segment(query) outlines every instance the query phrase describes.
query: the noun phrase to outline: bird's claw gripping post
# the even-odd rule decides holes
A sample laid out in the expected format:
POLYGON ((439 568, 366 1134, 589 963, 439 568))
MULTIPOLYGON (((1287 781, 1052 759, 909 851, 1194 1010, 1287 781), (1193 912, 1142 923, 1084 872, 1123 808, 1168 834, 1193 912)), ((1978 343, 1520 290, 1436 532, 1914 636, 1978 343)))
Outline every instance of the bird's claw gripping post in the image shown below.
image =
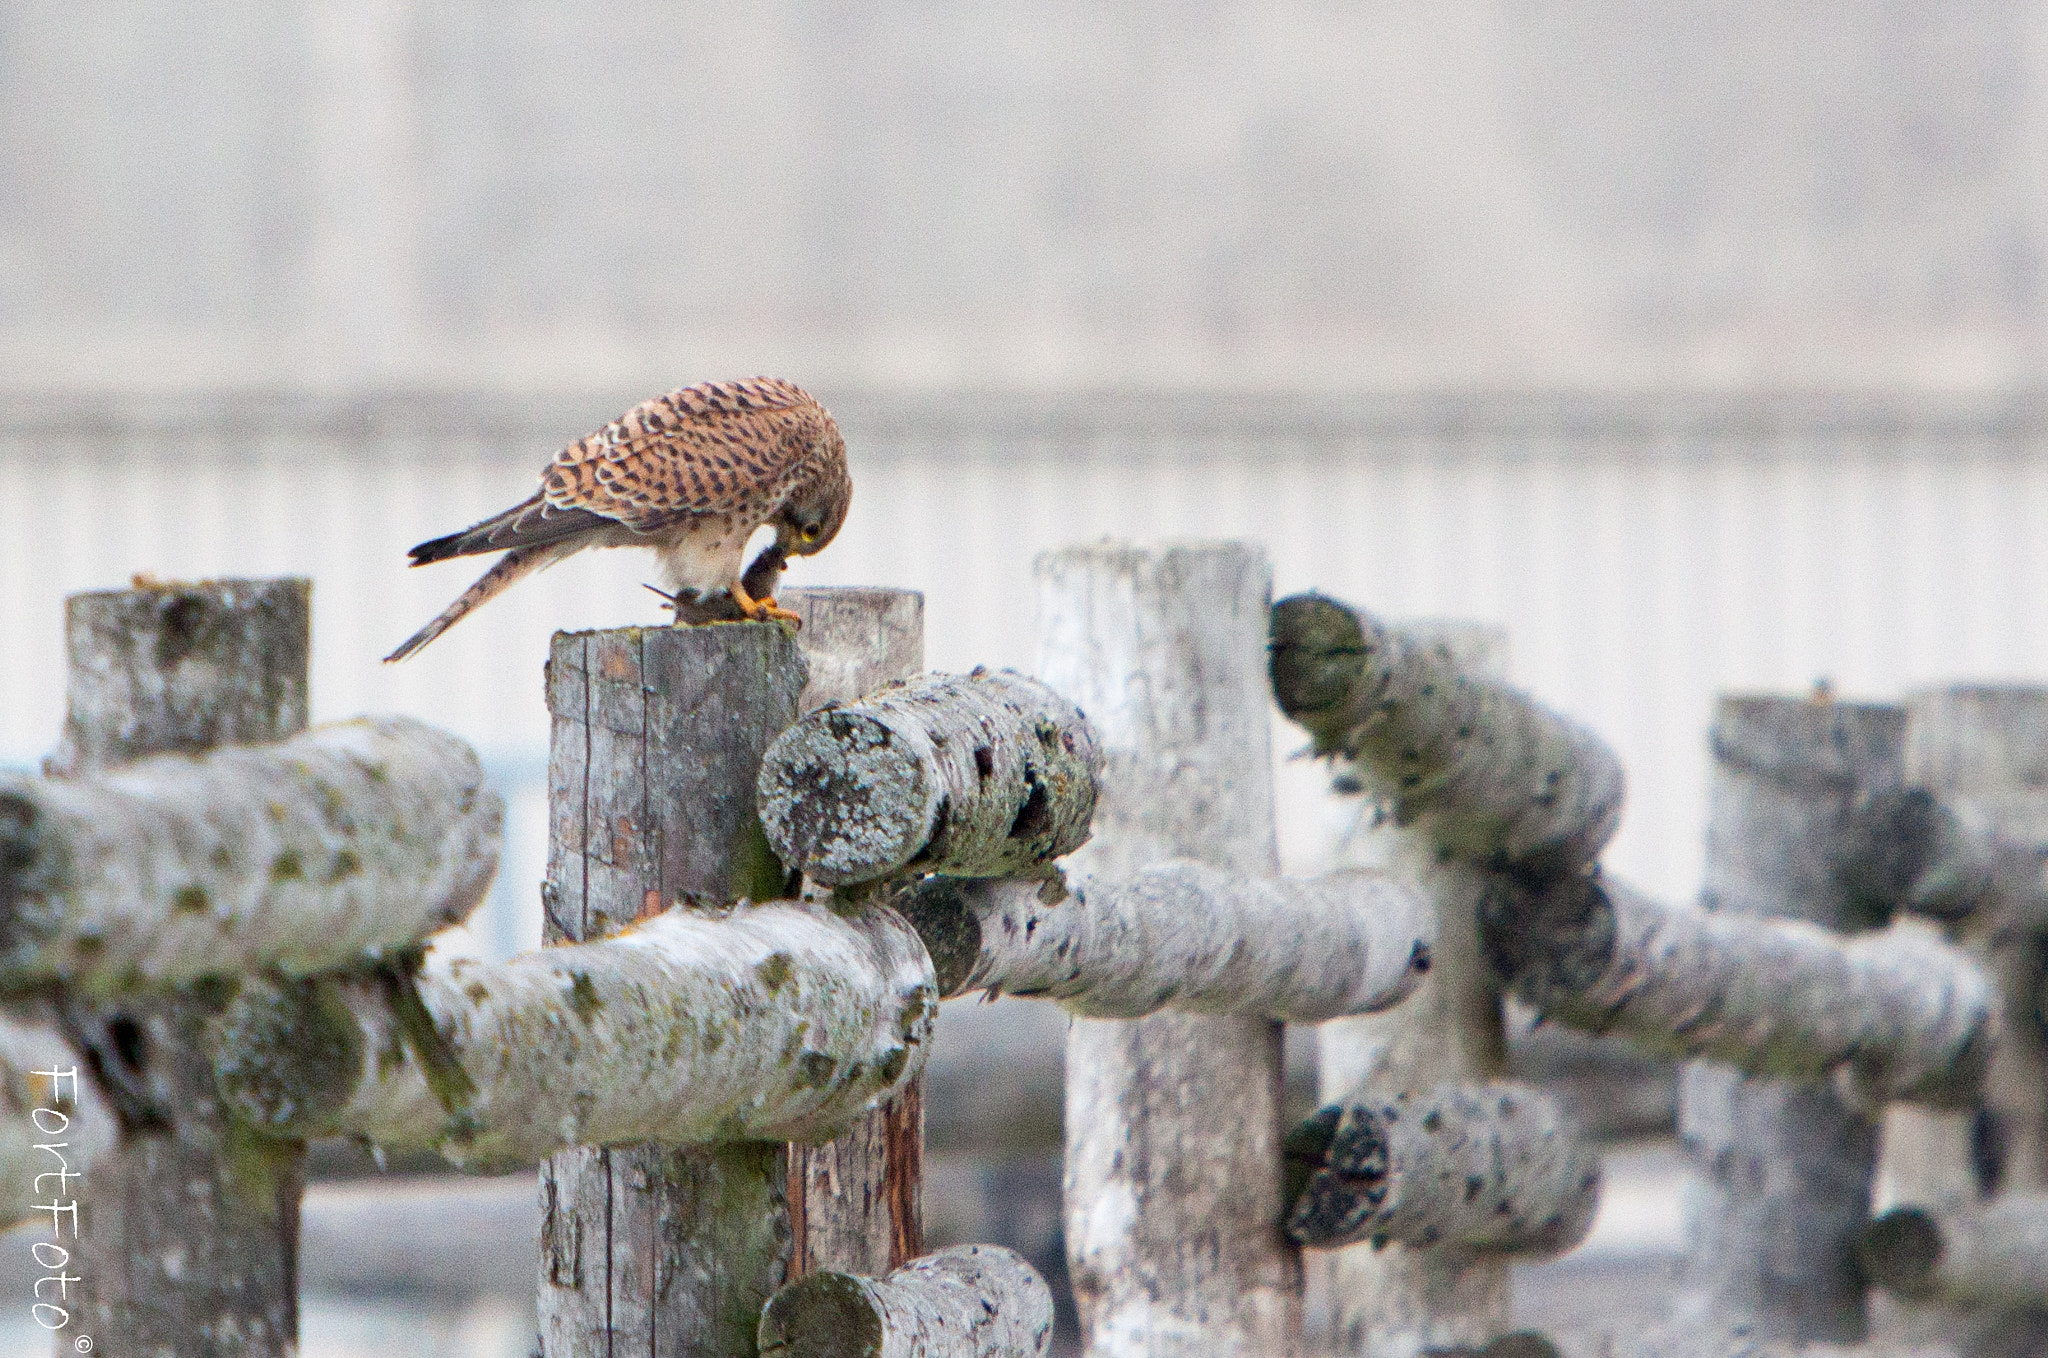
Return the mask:
POLYGON ((774 620, 789 624, 792 631, 801 629, 801 617, 795 613, 780 607, 772 595, 758 600, 749 595, 741 582, 736 580, 731 585, 731 594, 745 616, 752 621, 774 620))

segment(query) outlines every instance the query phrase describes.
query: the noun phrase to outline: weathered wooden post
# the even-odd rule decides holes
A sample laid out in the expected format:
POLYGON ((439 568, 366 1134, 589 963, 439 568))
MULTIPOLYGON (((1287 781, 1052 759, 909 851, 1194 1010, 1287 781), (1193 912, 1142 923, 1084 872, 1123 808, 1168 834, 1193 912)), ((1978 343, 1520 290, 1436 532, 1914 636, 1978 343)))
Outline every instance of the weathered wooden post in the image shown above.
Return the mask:
MULTIPOLYGON (((1089 1354, 1152 1358, 1284 1355, 1295 1351, 1302 1307, 1300 1258, 1281 1236, 1281 1026, 1267 1018, 1213 1017, 1168 1012, 1134 1020, 1075 1018, 1070 1031, 1067 1062, 1065 1237, 1089 1354)), ((1242 543, 1143 548, 1106 543, 1040 556, 1040 676, 1083 708, 1102 742, 1107 760, 1093 838, 1075 860, 1096 873, 1126 875, 1168 858, 1191 858, 1253 877, 1276 875, 1265 658, 1271 572, 1260 550, 1242 543)))
MULTIPOLYGON (((1685 1071, 1681 1088, 1680 1131, 1696 1174, 1687 1194, 1687 1262, 1673 1329, 1701 1335, 1742 1323, 1756 1339, 1856 1342, 1866 1333, 1864 1289, 1852 1250, 1869 1213, 1877 1131, 1871 1116, 1849 1107, 1825 1084, 1746 1076, 1727 1066, 1697 1062, 1685 1071)), ((1722 698, 1715 717, 1704 905, 1733 914, 1790 916, 1842 931, 1857 923, 1842 872, 1847 832, 1858 797, 1898 786, 1902 774, 1904 711, 1896 706, 1766 697, 1722 698)))
POLYGON ((1941 918, 1924 921, 1929 930, 1945 926, 1979 961, 2000 990, 2005 1019, 2002 1039, 1992 1054, 1980 1106, 1960 1113, 1892 1107, 1884 1117, 1877 1206, 1900 1209, 1877 1224, 1883 1258, 1866 1249, 1865 1265, 1909 1304, 1873 1307, 1879 1331, 1897 1339, 1947 1337, 1965 1354, 2013 1351, 2019 1327, 2028 1326, 2033 1345, 2048 1343, 2048 1317, 2041 1313, 2044 1295, 1972 1296, 1965 1289, 1898 1282, 1909 1273, 1966 1272, 1944 1241, 1954 1233, 1908 1229, 1952 1212, 1967 1220, 1977 1203, 1993 1198, 1989 1232, 1967 1237, 1979 1250, 2019 1255, 2040 1246, 2039 1232, 2000 1242, 1995 1232, 2024 1218, 1997 1209, 2007 1197, 2037 1195, 2048 1188, 2048 1046, 2037 1010, 2048 949, 2042 930, 2043 864, 2048 858, 2048 688, 1972 685, 1911 694, 1907 702, 1905 776, 1918 792, 1936 799, 1924 812, 1934 826, 1933 860, 1917 874, 1943 890, 1941 918), (1930 1239, 1939 1247, 1922 1259, 1911 1247, 1930 1239), (1966 1300, 1977 1314, 1963 1315, 1955 1307, 1966 1300))
MULTIPOLYGON (((783 896, 784 875, 762 834, 755 808, 755 781, 763 750, 796 716, 807 673, 795 639, 779 624, 734 624, 556 635, 548 668, 547 696, 553 724, 550 770, 550 865, 544 896, 548 942, 595 939, 677 904, 693 908, 783 896)), ((791 1242, 784 1144, 758 1142, 706 1147, 590 1146, 555 1154, 543 1165, 539 1315, 541 1352, 549 1358, 592 1358, 596 1355, 753 1355, 761 1307, 787 1275, 791 1242)))
MULTIPOLYGON (((296 1354, 298 1216, 303 1187, 304 1143, 262 1138, 235 1121, 217 1097, 205 1028, 224 996, 204 988, 160 998, 62 1002, 65 1028, 101 1082, 121 1123, 117 1145, 92 1163, 89 1179, 76 1186, 79 1241, 71 1325, 58 1333, 57 1352, 255 1356, 296 1354)), ((67 603, 68 705, 63 742, 47 768, 54 775, 80 775, 154 753, 281 739, 306 727, 311 584, 301 579, 166 585, 72 596, 67 603)))
MULTIPOLYGON (((921 1075, 903 1091, 879 1105, 848 1134, 824 1145, 789 1147, 788 1196, 792 1230, 791 1278, 824 1269, 880 1278, 922 1253, 923 1080, 921 1075)), ((785 589, 780 601, 803 620, 797 639, 810 675, 798 705, 806 713, 830 702, 851 702, 893 681, 909 678, 923 671, 923 596, 915 591, 875 588, 806 589, 785 589)))

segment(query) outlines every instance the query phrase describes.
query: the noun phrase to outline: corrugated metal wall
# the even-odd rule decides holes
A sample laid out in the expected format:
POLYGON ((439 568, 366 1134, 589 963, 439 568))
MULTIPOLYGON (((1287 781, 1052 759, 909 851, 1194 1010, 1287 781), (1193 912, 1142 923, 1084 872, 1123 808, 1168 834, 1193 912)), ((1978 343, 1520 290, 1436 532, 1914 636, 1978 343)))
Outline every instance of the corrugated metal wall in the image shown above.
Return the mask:
MULTIPOLYGON (((1596 725, 1624 754, 1634 792, 1610 866, 1671 897, 1691 893, 1700 864, 1709 704, 1721 689, 1803 690, 1825 675, 1842 695, 1884 697, 1947 679, 2048 679, 2048 436, 2031 406, 1588 400, 1339 403, 1027 402, 843 403, 858 481, 854 513, 839 543, 791 573, 792 584, 896 584, 926 591, 932 666, 1030 665, 1033 643, 1032 556, 1045 547, 1102 536, 1254 538, 1271 552, 1280 591, 1319 588, 1389 615, 1447 615, 1499 621, 1511 631, 1513 675, 1547 701, 1596 725)), ((0 757, 22 763, 49 746, 61 716, 61 611, 66 592, 119 585, 137 570, 172 577, 301 572, 316 580, 315 716, 407 711, 460 732, 483 750, 514 797, 513 848, 497 910, 477 946, 493 952, 530 940, 545 829, 539 778, 547 739, 539 673, 551 630, 657 620, 643 560, 613 552, 572 561, 495 602, 407 666, 382 667, 380 656, 469 582, 470 564, 405 571, 404 549, 522 497, 551 448, 613 414, 613 402, 584 400, 514 410, 472 402, 236 406, 140 411, 0 409, 0 757)), ((1316 771, 1296 763, 1281 770, 1283 842, 1292 867, 1313 867, 1333 816, 1316 771)), ((1276 728, 1281 754, 1299 742, 1276 728)))

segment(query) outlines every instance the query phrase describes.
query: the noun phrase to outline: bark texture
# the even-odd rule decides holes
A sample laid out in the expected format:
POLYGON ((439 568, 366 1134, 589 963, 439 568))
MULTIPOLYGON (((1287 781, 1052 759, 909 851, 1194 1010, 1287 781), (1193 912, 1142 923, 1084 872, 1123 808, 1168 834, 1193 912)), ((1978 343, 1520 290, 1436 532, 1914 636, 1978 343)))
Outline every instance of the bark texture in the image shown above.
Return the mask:
POLYGON ((1489 866, 1540 875, 1572 871, 1590 862, 1613 835, 1622 809, 1625 780, 1618 758, 1593 732, 1533 702, 1526 694, 1458 664, 1450 645, 1409 635, 1321 595, 1301 595, 1282 600, 1272 609, 1272 688, 1283 712, 1310 732, 1316 754, 1341 757, 1398 826, 1413 826, 1447 853, 1489 866))
POLYGON ((1865 1107, 1899 1098, 1952 1108, 1974 1102, 1999 1035, 1998 999, 1988 979, 1968 956, 1921 931, 1900 926, 1846 937, 1805 921, 1757 918, 1662 905, 1614 878, 1573 876, 1537 889, 1503 878, 1490 883, 1481 905, 1481 929, 1488 962, 1522 999, 1550 1019, 1596 1033, 1622 1033, 1650 1050, 1713 1059, 1758 1076, 1815 1081, 1839 1071, 1865 1107))
MULTIPOLYGON (((924 1132, 924 1079, 920 1073, 856 1121, 847 1134, 823 1145, 790 1145, 788 1191, 793 1236, 791 1277, 822 1269, 876 1278, 923 1252, 921 1196, 924 1132)), ((923 671, 923 596, 915 591, 869 588, 791 589, 780 600, 803 620, 797 637, 810 677, 798 704, 805 713, 830 703, 851 703, 890 683, 908 679, 923 671)))
POLYGON ((723 917, 686 909, 670 911, 599 942, 540 949, 497 965, 457 962, 445 978, 424 973, 416 984, 439 1050, 425 1059, 386 983, 337 978, 247 987, 225 1015, 216 1067, 222 1092, 256 1126, 293 1136, 348 1135, 396 1148, 434 1147, 461 1165, 525 1164, 564 1147, 658 1140, 667 1144, 830 1137, 921 1069, 937 1001, 928 960, 914 932, 889 910, 875 909, 848 921, 819 904, 779 902, 738 908, 723 917))
POLYGON ((827 886, 845 886, 915 871, 984 878, 1033 874, 1087 840, 1101 761, 1093 734, 1079 709, 1044 685, 1010 672, 977 672, 967 676, 931 675, 807 717, 776 742, 765 758, 759 782, 761 816, 771 844, 786 863, 827 886))
POLYGON ((277 744, 153 758, 78 779, 0 779, 0 989, 62 979, 75 993, 94 996, 273 969, 295 976, 341 967, 416 946, 431 932, 465 918, 486 893, 498 859, 503 806, 465 743, 408 718, 388 718, 333 724, 277 744))
POLYGON ((1960 1204, 1942 1208, 1914 1206, 1896 1208, 1867 1225, 1858 1242, 1857 1256, 1870 1280, 1915 1301, 1930 1301, 1958 1307, 2048 1310, 2048 1195, 2012 1194, 1986 1204, 1960 1204))
MULTIPOLYGON (((1507 1054, 1501 997, 1480 954, 1475 907, 1491 874, 1469 862, 1445 855, 1419 824, 1403 827, 1368 804, 1337 851, 1338 862, 1383 870, 1414 883, 1438 914, 1438 941, 1430 971, 1409 1001, 1388 1013, 1327 1022, 1318 1031, 1320 1091, 1324 1104, 1341 1104, 1363 1085, 1392 1093, 1495 1080, 1506 1074, 1507 1054)), ((1483 1347, 1505 1333, 1512 1322, 1508 1261, 1497 1254, 1415 1249, 1392 1242, 1385 1247, 1353 1246, 1314 1256, 1334 1305, 1335 1348, 1339 1354, 1407 1358, 1428 1347, 1483 1347)), ((1441 623, 1405 629, 1422 644, 1452 658, 1463 673, 1498 675, 1505 665, 1505 636, 1497 629, 1473 624, 1441 623)))
POLYGON ((1291 1199, 1287 1233, 1302 1245, 1326 1248, 1361 1243, 1544 1256, 1563 1253, 1583 1240, 1599 1202, 1600 1163, 1545 1095, 1524 1086, 1502 1082, 1483 1085, 1455 1085, 1389 1096, 1368 1087, 1343 1104, 1327 1106, 1298 1127, 1288 1138, 1291 1199))
POLYGON ((878 1280, 838 1271, 817 1273, 783 1288, 765 1307, 758 1329, 762 1358, 1039 1358, 1051 1352, 1054 1304, 1048 1286, 1023 1258, 1000 1246, 970 1245, 950 1248, 914 1260, 878 1280))
MULTIPOLYGON (((1759 1338, 1793 1342, 1862 1340, 1867 1326, 1862 1283, 1852 1246, 1868 1216, 1876 1146, 1876 1124, 1825 1086, 1747 1076, 1727 1067, 1696 1064, 1686 1070, 1681 1089, 1681 1134, 1696 1173, 1686 1200, 1688 1250, 1678 1316, 1703 1322, 1709 1317, 1745 1321, 1759 1338)), ((1840 930, 1854 921, 1857 912, 1840 872, 1857 801, 1901 784, 1904 714, 1898 707, 1795 699, 1722 698, 1715 717, 1704 901, 1709 908, 1747 916, 1784 915, 1840 930)))
POLYGON ((1128 878, 1078 877, 1060 895, 1032 882, 929 879, 897 898, 935 956, 953 963, 942 994, 976 990, 1056 999, 1077 1015, 1136 1018, 1164 1009, 1309 1022, 1388 1008, 1409 995, 1429 969, 1436 922, 1425 901, 1408 885, 1374 872, 1348 871, 1304 881, 1240 876, 1191 859, 1152 865, 1128 878))
MULTIPOLYGON (((1066 1242, 1087 1354, 1136 1358, 1273 1358, 1293 1352, 1302 1307, 1300 1257, 1281 1236, 1281 1027, 1267 1019, 1165 1014, 1134 1020, 1076 1018, 1069 1032, 1066 1119, 1066 1242)), ((1077 866, 1105 876, 1128 875, 1162 860, 1187 857, 1245 876, 1276 876, 1264 652, 1271 574, 1261 551, 1243 544, 1188 544, 1153 550, 1103 543, 1046 554, 1037 561, 1040 604, 1039 670, 1047 683, 1085 710, 1102 744, 1105 762, 1096 837, 1077 857, 1077 866)))
MULTIPOLYGON (((189 993, 99 1004, 69 997, 61 1002, 65 1029, 100 1081, 122 1124, 118 1142, 76 1189, 82 1222, 72 1325, 57 1335, 59 1352, 72 1353, 82 1337, 104 1353, 282 1358, 297 1351, 298 1214, 304 1179, 304 1144, 261 1138, 236 1122, 214 1093, 206 1030, 219 998, 189 993)), ((82 776, 149 754, 283 740, 306 726, 310 584, 302 579, 167 585, 74 596, 67 601, 67 714, 64 740, 49 769, 82 776)))
MULTIPOLYGON (((694 909, 781 896, 788 881, 760 829, 753 796, 761 755, 795 716, 807 675, 794 638, 779 624, 716 624, 680 629, 635 629, 556 636, 548 669, 548 702, 553 721, 550 779, 550 862, 543 900, 549 942, 594 940, 681 900, 694 909)), ((791 1237, 785 1196, 787 1155, 780 1144, 744 1143, 707 1148, 640 1145, 578 1148, 552 1156, 541 1169, 542 1230, 538 1309, 541 1353, 548 1358, 590 1358, 598 1354, 752 1355, 760 1308, 786 1277, 791 1237)))

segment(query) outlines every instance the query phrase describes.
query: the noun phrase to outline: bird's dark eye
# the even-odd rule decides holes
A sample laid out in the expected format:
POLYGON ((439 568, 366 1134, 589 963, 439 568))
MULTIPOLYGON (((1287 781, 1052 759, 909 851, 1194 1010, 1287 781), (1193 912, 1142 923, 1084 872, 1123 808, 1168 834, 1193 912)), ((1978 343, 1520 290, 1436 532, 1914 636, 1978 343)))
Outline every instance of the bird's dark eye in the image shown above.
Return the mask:
POLYGON ((804 524, 801 530, 801 537, 806 542, 812 542, 817 540, 821 534, 821 526, 816 523, 804 524))

